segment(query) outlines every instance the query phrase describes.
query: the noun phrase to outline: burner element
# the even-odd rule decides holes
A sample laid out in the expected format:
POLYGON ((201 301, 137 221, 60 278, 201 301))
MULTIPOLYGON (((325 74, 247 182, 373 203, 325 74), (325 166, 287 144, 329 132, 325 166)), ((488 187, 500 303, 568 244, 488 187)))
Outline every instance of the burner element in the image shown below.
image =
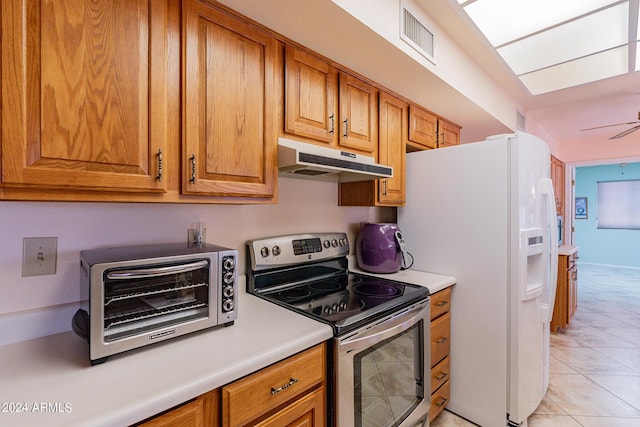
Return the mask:
POLYGON ((322 281, 318 282, 314 282, 309 284, 309 288, 316 291, 327 292, 333 291, 341 289, 342 285, 336 281, 322 281))
POLYGON ((398 296, 403 294, 402 287, 387 283, 371 283, 363 282, 365 283, 360 283, 353 286, 354 291, 358 294, 363 296, 375 298, 377 297, 382 298, 388 298, 398 296))
POLYGON ((278 295, 283 301, 290 301, 308 297, 311 293, 310 289, 306 287, 300 287, 296 288, 290 288, 279 292, 278 295))

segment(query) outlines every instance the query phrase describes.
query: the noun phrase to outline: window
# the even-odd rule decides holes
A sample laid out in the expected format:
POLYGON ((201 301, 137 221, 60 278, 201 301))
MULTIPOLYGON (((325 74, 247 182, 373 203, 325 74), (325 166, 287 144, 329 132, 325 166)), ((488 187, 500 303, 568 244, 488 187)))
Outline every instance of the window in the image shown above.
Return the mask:
POLYGON ((640 229, 640 180, 627 180, 623 181, 598 181, 598 205, 597 228, 602 229, 640 229))

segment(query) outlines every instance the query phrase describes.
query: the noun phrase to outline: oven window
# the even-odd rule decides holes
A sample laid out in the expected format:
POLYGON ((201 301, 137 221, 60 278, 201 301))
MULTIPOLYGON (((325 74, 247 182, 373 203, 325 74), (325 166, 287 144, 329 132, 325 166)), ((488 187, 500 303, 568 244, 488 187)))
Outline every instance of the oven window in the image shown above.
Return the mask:
POLYGON ((421 321, 408 330, 375 345, 360 353, 354 357, 354 385, 355 425, 371 427, 376 426, 386 427, 399 425, 418 405, 424 399, 424 383, 423 372, 424 360, 420 350, 424 348, 423 339, 424 335, 421 321))

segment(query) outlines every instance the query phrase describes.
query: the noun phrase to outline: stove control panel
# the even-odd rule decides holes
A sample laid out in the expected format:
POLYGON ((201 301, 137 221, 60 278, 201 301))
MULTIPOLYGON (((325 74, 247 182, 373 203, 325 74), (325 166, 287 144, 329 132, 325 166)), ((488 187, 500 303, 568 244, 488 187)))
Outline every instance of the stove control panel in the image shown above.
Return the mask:
POLYGON ((281 236, 249 241, 247 244, 252 270, 256 271, 288 265, 302 264, 307 262, 347 256, 349 252, 349 245, 346 233, 318 233, 314 234, 305 234, 281 236))

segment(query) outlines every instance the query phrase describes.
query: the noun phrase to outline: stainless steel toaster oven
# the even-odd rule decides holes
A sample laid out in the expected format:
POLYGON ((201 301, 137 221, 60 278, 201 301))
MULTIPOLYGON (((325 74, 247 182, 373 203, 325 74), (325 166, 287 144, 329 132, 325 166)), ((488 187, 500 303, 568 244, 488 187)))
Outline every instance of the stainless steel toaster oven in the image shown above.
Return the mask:
POLYGON ((88 310, 80 309, 73 316, 72 325, 74 332, 88 341, 91 364, 103 363, 108 356, 214 326, 230 326, 237 318, 237 250, 207 244, 189 245, 185 243, 108 248, 80 251, 80 282, 84 291, 88 290, 89 300, 88 310))

